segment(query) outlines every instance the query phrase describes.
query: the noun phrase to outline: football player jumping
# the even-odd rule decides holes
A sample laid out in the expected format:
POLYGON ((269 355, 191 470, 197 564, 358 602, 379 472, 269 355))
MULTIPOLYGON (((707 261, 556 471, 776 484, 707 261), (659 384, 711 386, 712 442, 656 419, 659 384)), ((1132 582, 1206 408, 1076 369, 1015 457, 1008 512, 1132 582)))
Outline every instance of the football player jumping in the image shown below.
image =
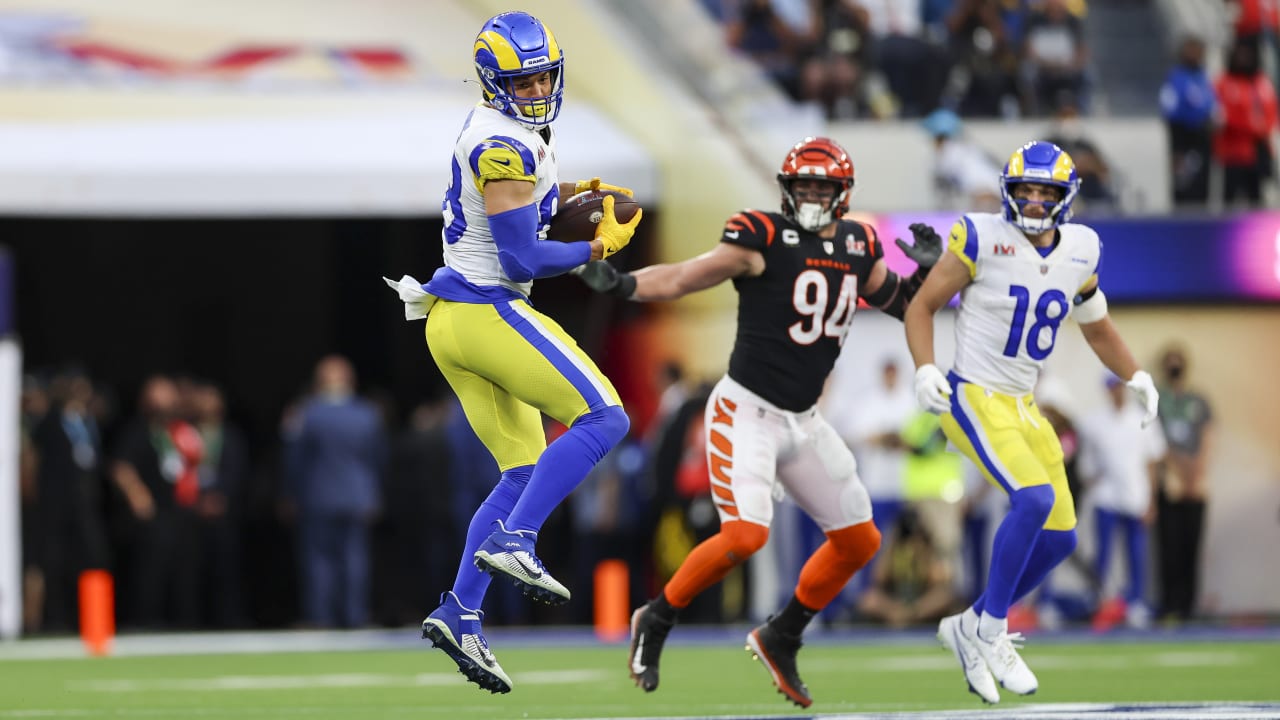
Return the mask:
POLYGON ((715 386, 705 410, 706 447, 713 497, 721 522, 719 532, 694 548, 659 595, 632 614, 629 664, 634 682, 648 692, 657 688, 662 647, 682 608, 765 545, 773 514, 773 489, 779 484, 824 531, 827 539, 804 564, 793 596, 785 608, 747 635, 748 647, 766 667, 779 691, 802 708, 813 702, 795 664, 803 629, 877 551, 881 537, 872 521, 871 504, 850 450, 815 407, 848 332, 859 298, 900 319, 924 274, 942 253, 941 238, 926 225, 913 226, 916 244, 897 243, 920 266, 911 278, 900 278, 886 266, 880 239, 870 225, 842 219, 856 178, 847 151, 830 139, 808 137, 787 153, 777 177, 781 190, 781 213, 745 209, 728 219, 716 248, 679 263, 655 265, 623 274, 606 262, 591 262, 579 275, 593 289, 636 301, 670 300, 732 280, 739 295, 737 334, 726 375, 715 386))
POLYGON ((1053 352, 1059 328, 1073 313, 1088 344, 1105 366, 1127 382, 1145 404, 1144 426, 1155 418, 1158 398, 1151 377, 1140 368, 1109 318, 1106 300, 1097 283, 1102 245, 1093 229, 1069 222, 1080 181, 1071 157, 1054 144, 1033 141, 1014 151, 1002 172, 1002 214, 966 213, 952 228, 947 250, 907 309, 905 323, 908 344, 916 364, 915 389, 920 406, 940 415, 947 438, 1009 497, 1011 507, 995 535, 986 590, 970 608, 939 623, 938 638, 960 661, 971 691, 989 703, 999 702, 996 681, 1012 692, 1025 695, 1036 691, 1039 682, 1016 651, 1021 635, 1007 633, 1008 607, 1039 585, 1051 570, 1071 554, 1076 544, 1076 521, 1058 437, 1033 402, 1032 392, 1045 359, 1053 352), (956 326, 956 351, 953 369, 946 375, 934 364, 933 317, 958 292, 962 295, 956 326))
POLYGON ((627 224, 616 222, 610 195, 594 239, 563 243, 540 241, 562 195, 597 189, 631 192, 593 180, 559 185, 552 123, 559 115, 564 85, 564 57, 552 33, 541 21, 523 12, 508 12, 486 20, 475 40, 472 54, 484 97, 467 117, 455 146, 450 184, 444 197, 444 264, 425 286, 408 276, 389 283, 405 302, 407 319, 426 318, 425 334, 431 355, 460 400, 469 423, 495 459, 502 474, 496 486, 471 519, 455 584, 423 623, 423 635, 450 656, 469 680, 493 692, 509 692, 512 683, 492 654, 482 632, 480 608, 492 575, 515 582, 528 596, 554 605, 568 601, 570 591, 552 577, 535 553, 536 534, 554 508, 581 482, 591 468, 626 434, 630 423, 612 384, 555 321, 533 309, 528 300, 533 280, 556 275, 618 251, 628 243, 643 213, 639 210, 627 224), (547 414, 569 430, 547 447, 540 414, 547 414))

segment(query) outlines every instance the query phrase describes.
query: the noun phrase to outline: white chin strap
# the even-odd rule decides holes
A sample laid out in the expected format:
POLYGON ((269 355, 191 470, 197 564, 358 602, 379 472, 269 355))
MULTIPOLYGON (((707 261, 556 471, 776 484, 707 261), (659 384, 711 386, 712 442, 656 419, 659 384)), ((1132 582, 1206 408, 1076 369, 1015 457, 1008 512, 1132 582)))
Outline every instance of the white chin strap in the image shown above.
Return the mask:
POLYGON ((825 209, 821 203, 804 203, 799 205, 796 212, 796 222, 807 231, 815 232, 831 223, 833 219, 831 210, 825 209))

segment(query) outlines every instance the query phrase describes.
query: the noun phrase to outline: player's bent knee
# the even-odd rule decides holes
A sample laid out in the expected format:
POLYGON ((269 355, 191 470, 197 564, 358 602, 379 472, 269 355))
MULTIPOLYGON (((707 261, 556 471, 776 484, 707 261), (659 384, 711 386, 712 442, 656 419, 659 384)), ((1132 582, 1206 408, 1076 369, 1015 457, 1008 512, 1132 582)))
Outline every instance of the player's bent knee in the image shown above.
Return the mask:
POLYGON ((882 537, 880 532, 871 520, 855 525, 827 532, 826 534, 833 547, 842 559, 859 567, 864 566, 875 554, 881 545, 882 537))
POLYGON ((744 560, 764 546, 768 539, 769 533, 769 528, 763 525, 741 520, 726 521, 721 525, 720 534, 728 545, 728 551, 732 553, 740 560, 744 560))
POLYGON ((1047 519, 1051 512, 1057 497, 1052 486, 1046 484, 1022 488, 1010 494, 1010 502, 1015 511, 1024 512, 1042 519, 1047 519))
POLYGON ((621 406, 611 405, 589 414, 599 416, 599 429, 615 443, 621 440, 628 433, 630 426, 630 418, 621 406))
POLYGON ((600 445, 597 449, 601 457, 620 442, 626 435, 630 426, 630 420, 626 412, 621 406, 611 405, 590 412, 580 417, 573 424, 574 429, 582 428, 590 431, 583 439, 590 438, 600 445))

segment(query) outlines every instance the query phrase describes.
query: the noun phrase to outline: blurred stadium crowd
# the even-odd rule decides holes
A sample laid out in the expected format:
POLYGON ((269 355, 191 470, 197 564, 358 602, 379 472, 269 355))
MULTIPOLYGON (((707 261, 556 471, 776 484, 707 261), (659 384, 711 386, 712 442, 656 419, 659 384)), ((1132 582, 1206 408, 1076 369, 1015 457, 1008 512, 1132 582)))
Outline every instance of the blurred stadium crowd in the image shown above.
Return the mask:
MULTIPOLYGON (((28 375, 23 388, 21 465, 25 632, 60 634, 77 629, 77 581, 83 570, 105 568, 115 576, 118 622, 125 630, 401 626, 415 623, 452 579, 466 517, 490 490, 498 469, 450 395, 434 398, 400 415, 384 392, 360 393, 353 364, 336 354, 318 361, 311 392, 284 409, 277 443, 254 449, 228 414, 222 388, 199 377, 156 375, 145 380, 134 417, 117 416, 114 392, 75 367, 28 375)), ((1089 508, 1138 523, 1125 537, 1127 580, 1111 577, 1109 539, 1115 520, 1074 561, 1076 580, 1041 594, 1012 620, 1053 626, 1069 621, 1148 626, 1156 613, 1175 621, 1192 617, 1205 488, 1203 471, 1210 417, 1208 401, 1187 389, 1186 356, 1174 349, 1164 357, 1165 429, 1115 443, 1121 414, 1136 412, 1121 386, 1113 407, 1076 419, 1054 409, 1063 389, 1045 382, 1040 403, 1060 433, 1073 486, 1089 508), (1157 592, 1147 588, 1148 556, 1161 559, 1157 592), (1145 547, 1146 525, 1159 518, 1156 548, 1145 547)), ((918 409, 901 367, 887 359, 875 385, 859 389, 856 402, 829 391, 823 409, 855 452, 886 542, 879 555, 823 616, 828 623, 882 623, 898 627, 934 621, 974 598, 985 575, 985 552, 1003 502, 959 456, 949 453, 936 416, 918 409)), ((493 587, 487 623, 591 623, 594 569, 605 558, 627 562, 633 606, 652 596, 694 545, 718 530, 700 427, 710 384, 687 378, 678 365, 667 363, 654 383, 660 402, 655 416, 608 455, 545 526, 539 546, 575 592, 575 601, 559 609, 534 606, 505 584, 493 587)), ((784 499, 769 550, 697 600, 684 614, 692 622, 756 619, 781 598, 823 533, 792 503, 784 499)), ((547 423, 549 440, 563 429, 547 423)))
MULTIPOLYGON (((1111 209, 1117 202, 1108 161, 1081 128, 1080 118, 1094 114, 1093 91, 1098 74, 1116 69, 1098 67, 1092 56, 1084 22, 1090 10, 1089 0, 701 0, 705 8, 723 24, 727 44, 754 61, 796 102, 817 104, 830 120, 922 118, 939 145, 940 175, 983 207, 991 204, 996 162, 965 144, 959 118, 1053 118, 1052 139, 1074 156, 1084 181, 1080 199, 1093 211, 1111 209)), ((1168 126, 1176 205, 1201 207, 1209 201, 1209 172, 1213 162, 1223 167, 1222 199, 1255 208, 1263 202, 1262 184, 1274 180, 1275 154, 1270 135, 1280 127, 1274 89, 1279 81, 1278 10, 1272 0, 1228 0, 1232 31, 1221 58, 1209 57, 1205 37, 1191 32, 1181 37, 1158 96, 1160 110, 1168 126)), ((1107 0, 1106 6, 1148 6, 1146 0, 1107 0)), ((1158 90, 1147 88, 1152 106, 1158 90)))

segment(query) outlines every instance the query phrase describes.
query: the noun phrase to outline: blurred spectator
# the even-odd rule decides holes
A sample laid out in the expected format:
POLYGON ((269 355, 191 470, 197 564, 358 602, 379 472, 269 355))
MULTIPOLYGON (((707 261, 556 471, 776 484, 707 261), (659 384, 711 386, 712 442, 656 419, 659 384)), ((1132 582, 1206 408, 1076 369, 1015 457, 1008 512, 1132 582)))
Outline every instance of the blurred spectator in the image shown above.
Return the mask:
POLYGON ((1271 135, 1280 124, 1275 89, 1260 70, 1257 39, 1244 38, 1235 40, 1229 52, 1226 72, 1218 78, 1216 85, 1217 98, 1222 107, 1223 121, 1214 138, 1214 156, 1223 168, 1223 183, 1224 201, 1229 204, 1241 200, 1251 206, 1262 205, 1262 184, 1274 175, 1275 152, 1271 144, 1271 135))
POLYGON ((174 380, 164 376, 153 376, 145 381, 140 396, 138 415, 119 433, 111 467, 112 481, 124 497, 130 514, 126 577, 124 583, 129 601, 122 614, 138 626, 146 628, 178 627, 191 628, 199 625, 202 605, 200 563, 191 561, 201 550, 198 520, 195 509, 199 499, 198 467, 204 453, 197 430, 180 417, 180 396, 174 380))
POLYGON ((1077 212, 1086 210, 1094 212, 1115 208, 1117 200, 1110 166, 1099 149, 1085 134, 1077 97, 1073 92, 1064 89, 1059 91, 1055 99, 1053 124, 1046 139, 1062 148, 1070 155, 1075 164, 1081 181, 1076 208, 1077 212))
POLYGON ((1053 109, 1060 92, 1067 91, 1087 106, 1085 71, 1088 55, 1082 20, 1070 12, 1067 0, 1042 0, 1040 6, 1029 13, 1024 30, 1022 52, 1025 103, 1034 114, 1045 114, 1053 109))
MULTIPOLYGON (((433 607, 438 600, 433 594, 437 589, 451 586, 456 568, 455 561, 462 548, 454 517, 469 517, 474 508, 455 510, 454 463, 448 424, 453 408, 454 397, 450 394, 419 404, 411 413, 407 425, 394 439, 384 492, 386 511, 374 530, 374 572, 373 581, 378 619, 391 626, 420 621, 423 608, 433 607)), ((496 470, 482 477, 494 478, 496 470)))
POLYGON ((1000 0, 943 0, 942 5, 951 7, 945 18, 945 26, 954 63, 949 84, 958 103, 957 108, 965 117, 1016 117, 1019 113, 1017 78, 1018 57, 1009 30, 1002 17, 1000 0))
POLYGON ((1205 205, 1208 201, 1209 173, 1213 126, 1216 107, 1215 91, 1205 69, 1205 44, 1199 37, 1189 36, 1181 41, 1176 65, 1172 68, 1160 90, 1159 99, 1168 130, 1174 203, 1178 205, 1190 204, 1205 205))
POLYGON ((39 456, 34 438, 35 430, 49 410, 49 398, 43 382, 40 378, 28 375, 23 378, 20 406, 19 443, 19 485, 22 562, 23 632, 28 633, 40 631, 42 623, 45 593, 45 579, 40 563, 40 548, 38 544, 37 519, 39 496, 37 475, 39 456))
MULTIPOLYGON (((704 383, 698 386, 662 430, 653 446, 650 469, 655 489, 655 511, 658 515, 654 523, 653 554, 658 588, 667 582, 694 546, 715 534, 719 526, 718 517, 711 497, 710 478, 705 457, 704 414, 711 387, 704 383)), ((700 593, 681 613, 681 618, 693 622, 722 622, 722 598, 725 587, 723 583, 700 593)), ((652 593, 646 588, 646 597, 652 593)))
POLYGON ((923 128, 933 139, 935 151, 933 169, 934 184, 939 198, 939 209, 949 209, 980 212, 997 212, 1000 206, 1000 193, 999 180, 1001 166, 976 144, 963 135, 961 119, 950 109, 938 109, 923 120, 923 128))
POLYGON ((1226 0, 1227 10, 1232 19, 1232 26, 1236 38, 1252 41, 1256 41, 1259 50, 1260 64, 1264 72, 1269 72, 1278 92, 1280 92, 1280 3, 1276 0, 1226 0))
POLYGON ((286 496, 297 509, 303 617, 313 627, 361 627, 369 621, 370 566, 369 529, 381 506, 381 478, 387 450, 379 408, 356 396, 356 375, 348 359, 331 354, 316 365, 314 394, 304 403, 295 436, 290 439, 286 496))
POLYGON ((753 59, 777 85, 795 99, 802 99, 800 84, 801 68, 810 58, 816 38, 817 19, 808 0, 721 0, 719 14, 725 25, 727 42, 730 47, 753 59))
POLYGON ((1174 345, 1162 354, 1163 385, 1160 389, 1159 417, 1168 446, 1168 454, 1162 470, 1158 496, 1157 525, 1159 544, 1161 587, 1160 613, 1175 619, 1189 619, 1194 614, 1198 584, 1198 572, 1205 507, 1208 491, 1207 464, 1211 451, 1213 413, 1208 399, 1188 386, 1188 360, 1184 350, 1174 345))
POLYGON ((964 494, 963 461, 961 455, 947 451, 948 442, 941 428, 939 415, 917 409, 906 421, 900 434, 906 451, 904 466, 904 501, 914 510, 938 554, 951 570, 952 576, 959 571, 960 563, 961 509, 960 502, 964 494))
MULTIPOLYGON (((859 476, 871 499, 874 523, 884 537, 890 536, 903 506, 905 447, 900 432, 916 408, 914 395, 907 383, 901 382, 898 365, 894 358, 887 358, 881 363, 879 380, 854 396, 823 398, 823 414, 854 452, 859 476)), ((851 592, 855 596, 870 583, 876 561, 874 557, 853 577, 851 592)))
POLYGON ((870 587, 858 599, 857 610, 861 616, 882 622, 894 628, 936 622, 953 611, 959 600, 955 594, 951 567, 930 536, 929 532, 913 510, 907 509, 897 519, 880 554, 883 556, 876 565, 870 587))
POLYGON ((864 69, 870 62, 870 50, 867 31, 860 9, 853 0, 814 0, 817 29, 814 49, 800 67, 800 100, 819 102, 830 119, 851 119, 859 114, 858 97, 864 69))
POLYGON ((97 421, 92 412, 94 390, 90 378, 78 371, 67 371, 54 376, 49 387, 51 407, 35 427, 34 442, 39 461, 36 477, 37 511, 35 515, 38 556, 45 594, 41 627, 50 631, 70 632, 78 627, 78 578, 85 569, 107 567, 109 560, 102 491, 102 449, 97 421))
POLYGON ((690 390, 682 365, 673 359, 661 364, 658 371, 656 382, 659 399, 657 407, 649 426, 648 434, 651 440, 688 399, 690 390))
POLYGON ((924 35, 922 8, 920 0, 852 0, 862 11, 861 24, 868 28, 872 39, 872 50, 876 69, 886 80, 890 91, 900 104, 898 115, 902 117, 921 117, 937 107, 950 71, 950 58, 946 49, 927 40, 924 35))
POLYGON ((1091 486, 1090 495, 1095 511, 1097 541, 1094 570, 1100 586, 1094 630, 1104 630, 1123 618, 1133 628, 1147 628, 1152 620, 1145 589, 1148 566, 1147 532, 1155 517, 1153 497, 1157 464, 1166 452, 1165 440, 1157 424, 1142 428, 1143 412, 1120 377, 1110 374, 1106 378, 1108 401, 1103 407, 1083 418, 1079 428, 1081 437, 1080 474, 1091 486), (1122 534, 1127 552, 1128 583, 1122 594, 1115 596, 1106 592, 1113 536, 1117 530, 1122 534))
POLYGON ((239 627, 245 625, 245 609, 242 583, 241 536, 244 529, 245 497, 250 481, 250 463, 247 442, 240 428, 226 418, 226 403, 221 389, 214 382, 194 381, 189 388, 191 420, 200 434, 205 451, 199 467, 200 495, 195 507, 202 537, 203 595, 207 601, 208 625, 224 628, 239 627))

